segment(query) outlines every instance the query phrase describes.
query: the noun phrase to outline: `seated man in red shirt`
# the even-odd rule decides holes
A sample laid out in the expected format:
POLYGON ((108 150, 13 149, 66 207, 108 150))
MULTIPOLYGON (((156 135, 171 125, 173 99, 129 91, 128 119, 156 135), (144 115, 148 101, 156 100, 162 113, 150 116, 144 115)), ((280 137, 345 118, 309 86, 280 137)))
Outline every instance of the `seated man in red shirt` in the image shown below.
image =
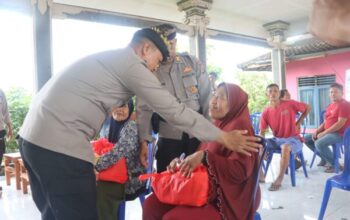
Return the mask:
POLYGON ((305 138, 305 144, 313 151, 317 149, 322 160, 319 165, 324 166, 328 162, 331 166, 327 167, 325 171, 326 172, 330 173, 334 172, 334 157, 332 152, 329 146, 342 141, 342 137, 346 128, 350 126, 350 103, 343 99, 343 87, 339 84, 335 83, 330 86, 330 98, 332 102, 327 108, 324 117, 324 121, 317 129, 312 135, 307 135, 305 138))
POLYGON ((261 135, 264 136, 268 127, 270 127, 273 133, 274 138, 266 140, 271 147, 277 147, 281 148, 281 157, 279 174, 276 180, 271 185, 269 189, 271 191, 277 191, 281 186, 285 171, 287 169, 291 152, 296 153, 302 149, 301 137, 299 135, 299 127, 310 110, 310 108, 307 104, 293 100, 282 100, 279 98, 280 94, 279 86, 276 84, 269 84, 266 89, 266 94, 270 102, 268 107, 263 111, 260 124, 261 135), (295 119, 298 112, 301 112, 302 114, 297 121, 295 119))

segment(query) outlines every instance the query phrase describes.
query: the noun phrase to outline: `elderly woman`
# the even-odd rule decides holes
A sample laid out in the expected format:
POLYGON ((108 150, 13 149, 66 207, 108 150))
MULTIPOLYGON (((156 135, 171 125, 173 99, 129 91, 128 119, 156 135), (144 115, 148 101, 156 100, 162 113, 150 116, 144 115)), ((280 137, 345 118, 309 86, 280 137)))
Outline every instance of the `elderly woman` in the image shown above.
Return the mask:
MULTIPOLYGON (((99 219, 104 220, 113 220, 117 219, 118 207, 120 202, 124 200, 133 200, 140 194, 145 191, 145 184, 137 179, 140 174, 145 172, 145 168, 141 164, 139 157, 140 146, 138 140, 138 135, 136 122, 130 119, 134 108, 132 100, 129 100, 129 102, 123 106, 114 108, 112 110, 112 115, 108 129, 105 133, 108 134, 108 141, 114 144, 113 149, 99 158, 95 166, 96 171, 101 171, 109 168, 113 165, 119 162, 124 158, 126 159, 128 180, 125 184, 105 181, 97 181, 97 204, 99 219)), ((120 173, 124 173, 121 170, 120 173)))
MULTIPOLYGON (((177 206, 161 203, 154 194, 147 198, 144 204, 143 211, 143 220, 175 220, 180 219, 240 220, 252 219, 257 209, 260 202, 260 189, 253 205, 253 195, 255 180, 258 174, 258 153, 254 153, 250 156, 243 155, 229 150, 217 142, 201 143, 200 150, 181 161, 178 157, 172 161, 168 167, 169 172, 174 172, 178 162, 181 173, 188 177, 196 167, 202 163, 208 168, 209 178, 211 189, 207 205, 201 207, 177 206)), ((254 135, 250 122, 248 106, 248 95, 237 85, 225 83, 221 83, 218 87, 210 103, 209 111, 215 125, 219 128, 225 131, 237 130, 248 130, 248 135, 254 135)))

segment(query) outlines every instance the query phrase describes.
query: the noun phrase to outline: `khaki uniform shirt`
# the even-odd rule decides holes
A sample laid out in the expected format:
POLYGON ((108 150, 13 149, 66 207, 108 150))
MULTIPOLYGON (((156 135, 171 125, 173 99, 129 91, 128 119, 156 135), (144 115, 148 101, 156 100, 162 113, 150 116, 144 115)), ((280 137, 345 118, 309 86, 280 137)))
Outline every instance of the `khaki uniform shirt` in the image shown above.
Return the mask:
POLYGON ((9 114, 7 102, 4 92, 1 89, 0 92, 0 131, 5 129, 5 125, 7 124, 11 124, 10 116, 9 114))
POLYGON ((128 47, 124 49, 103 52, 86 57, 66 68, 65 71, 51 78, 39 92, 32 102, 30 108, 19 133, 26 140, 43 148, 87 161, 93 163, 93 154, 90 142, 100 130, 103 122, 109 114, 113 106, 122 106, 135 94, 143 99, 165 119, 170 123, 174 124, 178 129, 183 130, 205 141, 210 141, 218 138, 220 130, 200 115, 195 113, 181 104, 163 88, 155 76, 145 67, 145 63, 137 56, 132 48, 128 47))
MULTIPOLYGON (((210 82, 204 66, 200 62, 198 59, 186 53, 177 54, 172 63, 164 64, 160 66, 158 70, 154 73, 163 87, 169 91, 175 97, 179 103, 183 103, 188 107, 197 112, 201 112, 203 116, 209 119, 208 111, 209 107, 209 101, 211 97, 211 93, 210 82)), ((139 127, 140 139, 151 141, 152 139, 151 133, 152 131, 152 127, 150 123, 153 112, 144 100, 137 97, 137 120, 139 127)), ((183 131, 170 124, 162 120, 159 123, 159 137, 180 140, 182 137, 183 131)))

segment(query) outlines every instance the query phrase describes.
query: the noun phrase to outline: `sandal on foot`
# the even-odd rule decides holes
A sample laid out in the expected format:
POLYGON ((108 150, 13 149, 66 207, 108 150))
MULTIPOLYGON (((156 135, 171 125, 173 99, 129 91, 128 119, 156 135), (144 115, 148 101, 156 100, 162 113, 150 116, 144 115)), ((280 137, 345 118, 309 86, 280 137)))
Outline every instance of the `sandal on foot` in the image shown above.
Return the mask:
POLYGON ((327 167, 324 171, 326 173, 334 173, 335 171, 335 169, 334 168, 330 166, 331 167, 327 167))
POLYGON ((272 183, 270 187, 267 189, 270 191, 277 191, 281 188, 281 184, 276 184, 272 183))
MULTIPOLYGON (((323 171, 326 173, 335 173, 335 168, 331 166, 329 167, 328 167, 323 171)), ((344 169, 345 168, 341 165, 339 165, 339 171, 343 171, 344 169)))
POLYGON ((302 165, 302 163, 299 159, 295 158, 295 170, 298 170, 302 165))
POLYGON ((321 160, 317 165, 318 166, 324 166, 328 163, 324 160, 321 160))

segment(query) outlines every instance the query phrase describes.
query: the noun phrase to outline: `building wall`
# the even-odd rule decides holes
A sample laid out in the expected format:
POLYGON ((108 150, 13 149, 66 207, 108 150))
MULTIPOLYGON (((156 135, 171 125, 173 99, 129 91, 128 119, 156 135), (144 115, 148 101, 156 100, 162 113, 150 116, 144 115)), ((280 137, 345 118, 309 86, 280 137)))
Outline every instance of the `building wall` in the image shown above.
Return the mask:
MULTIPOLYGON (((345 87, 345 76, 346 70, 350 70, 350 52, 344 52, 342 53, 334 54, 315 58, 296 61, 292 61, 286 64, 286 87, 290 92, 292 99, 297 99, 298 96, 297 91, 297 79, 300 77, 310 77, 318 75, 323 75, 336 74, 336 82, 340 83, 345 87)), ((350 91, 349 84, 347 88, 344 88, 344 95, 345 93, 346 89, 350 91)))

